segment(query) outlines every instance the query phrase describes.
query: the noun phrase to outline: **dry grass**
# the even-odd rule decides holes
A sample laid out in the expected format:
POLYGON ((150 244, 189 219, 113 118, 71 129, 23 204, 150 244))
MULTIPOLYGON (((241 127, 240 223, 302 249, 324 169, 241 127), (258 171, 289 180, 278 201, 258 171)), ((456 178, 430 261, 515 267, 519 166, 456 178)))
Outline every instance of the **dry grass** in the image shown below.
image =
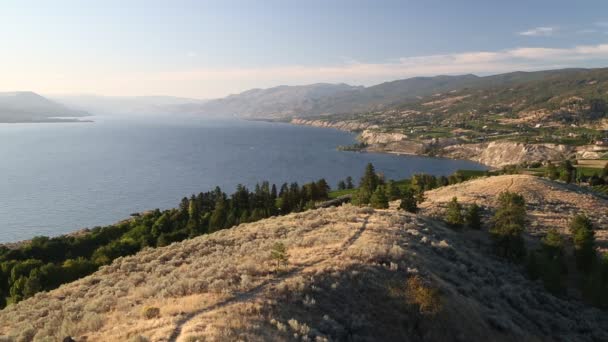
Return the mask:
POLYGON ((426 192, 426 201, 422 205, 425 215, 440 215, 447 204, 455 195, 461 203, 476 203, 486 208, 493 209, 497 204, 497 196, 505 190, 522 194, 526 200, 529 223, 526 231, 533 236, 542 236, 551 228, 556 228, 563 234, 568 234, 568 226, 571 220, 576 214, 583 213, 590 217, 595 224, 597 241, 601 250, 608 250, 608 201, 583 188, 528 175, 505 175, 478 179, 426 192))
POLYGON ((132 257, 121 258, 92 275, 47 293, 43 293, 0 311, 0 334, 10 340, 54 341, 69 335, 80 341, 135 341, 317 340, 480 340, 491 336, 493 340, 526 340, 562 338, 568 340, 606 339, 607 316, 574 300, 558 299, 546 293, 540 286, 525 279, 518 268, 495 258, 488 253, 488 242, 481 232, 460 233, 452 231, 436 220, 397 211, 393 202, 389 210, 375 210, 347 205, 337 208, 321 209, 269 219, 185 241, 162 248, 145 250, 132 257), (277 271, 269 253, 276 241, 286 246, 290 261, 277 271), (426 296, 418 297, 406 283, 415 276, 423 286, 426 296), (408 298, 425 299, 425 309, 413 308, 408 298), (158 308, 154 315, 141 315, 146 307, 158 308), (427 308, 433 309, 433 315, 420 314, 427 308), (441 306, 434 305, 440 297, 441 306))

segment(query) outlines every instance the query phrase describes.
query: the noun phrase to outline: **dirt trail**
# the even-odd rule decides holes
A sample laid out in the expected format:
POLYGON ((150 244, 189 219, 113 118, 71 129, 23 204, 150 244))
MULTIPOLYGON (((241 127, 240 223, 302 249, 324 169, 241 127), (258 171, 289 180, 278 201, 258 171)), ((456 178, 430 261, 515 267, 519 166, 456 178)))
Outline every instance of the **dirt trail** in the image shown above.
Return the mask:
POLYGON ((326 262, 331 259, 337 257, 346 252, 346 250, 356 242, 364 232, 367 226, 370 214, 364 220, 360 228, 354 233, 338 248, 329 253, 328 257, 320 261, 316 261, 300 265, 289 271, 281 274, 274 278, 268 280, 248 291, 236 295, 207 307, 202 308, 189 314, 185 315, 176 322, 176 326, 170 335, 168 341, 174 342, 179 340, 184 326, 198 316, 207 313, 217 310, 238 302, 243 302, 252 299, 264 291, 272 288, 281 282, 301 273, 307 268, 326 262))

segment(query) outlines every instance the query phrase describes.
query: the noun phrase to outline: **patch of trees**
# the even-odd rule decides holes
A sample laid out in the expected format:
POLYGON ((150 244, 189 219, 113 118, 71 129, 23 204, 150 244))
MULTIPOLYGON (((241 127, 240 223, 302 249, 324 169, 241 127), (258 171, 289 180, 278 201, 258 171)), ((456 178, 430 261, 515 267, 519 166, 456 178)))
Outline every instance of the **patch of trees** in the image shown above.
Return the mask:
POLYGON ((146 247, 163 246, 192 237, 231 227, 242 223, 255 221, 275 215, 301 211, 314 207, 314 202, 327 200, 330 187, 323 178, 318 181, 305 184, 301 186, 296 183, 284 184, 279 188, 266 182, 256 185, 252 192, 243 185, 238 185, 235 192, 229 196, 218 187, 211 191, 183 198, 177 208, 162 211, 157 209, 110 226, 93 228, 90 232, 76 236, 44 237, 36 237, 21 247, 13 249, 0 246, 0 308, 32 296, 37 292, 50 290, 94 272, 101 266, 111 263, 115 258, 134 254, 146 247))
POLYGON ((527 260, 527 269, 529 276, 533 279, 540 279, 547 290, 558 295, 565 293, 568 285, 567 280, 567 274, 572 271, 579 277, 578 286, 584 299, 591 304, 603 308, 608 308, 608 254, 600 255, 596 252, 594 226, 586 215, 576 215, 570 223, 569 236, 563 236, 555 229, 550 230, 541 241, 541 248, 529 253, 527 260), (572 243, 572 254, 566 253, 566 243, 572 243), (568 269, 568 260, 572 260, 575 268, 568 269))

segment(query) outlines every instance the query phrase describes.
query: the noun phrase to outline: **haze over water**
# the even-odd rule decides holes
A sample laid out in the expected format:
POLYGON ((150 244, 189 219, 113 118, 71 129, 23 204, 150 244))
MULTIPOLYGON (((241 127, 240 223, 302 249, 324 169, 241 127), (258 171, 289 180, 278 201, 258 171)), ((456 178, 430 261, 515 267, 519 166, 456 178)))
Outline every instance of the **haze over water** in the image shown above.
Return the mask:
POLYGON ((277 184, 296 181, 300 183, 326 178, 332 187, 350 174, 357 182, 366 163, 371 162, 388 178, 399 179, 418 172, 447 175, 458 169, 484 169, 481 165, 466 161, 337 151, 335 146, 355 143, 354 134, 334 130, 267 122, 149 119, 109 120, 96 118, 94 123, 50 124, 0 124, 0 221, 0 242, 18 241, 40 235, 55 236, 86 227, 111 224, 127 217, 131 213, 151 209, 176 207, 183 196, 209 190, 217 185, 230 194, 239 182, 250 187, 264 180, 277 184))

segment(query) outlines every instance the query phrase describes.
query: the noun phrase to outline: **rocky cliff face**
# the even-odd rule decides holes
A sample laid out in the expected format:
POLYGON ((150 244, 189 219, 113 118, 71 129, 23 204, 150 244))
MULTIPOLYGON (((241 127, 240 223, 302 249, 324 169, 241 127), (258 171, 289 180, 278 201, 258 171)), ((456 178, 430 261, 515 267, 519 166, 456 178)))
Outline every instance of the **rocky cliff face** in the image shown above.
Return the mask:
POLYGON ((361 131, 370 128, 377 128, 377 126, 372 124, 356 122, 357 121, 337 121, 333 122, 322 120, 310 120, 298 118, 291 119, 291 124, 300 125, 319 127, 339 129, 339 130, 352 132, 357 131, 361 131))
POLYGON ((493 167, 502 167, 508 165, 519 164, 523 162, 529 162, 545 160, 560 160, 566 158, 575 151, 575 147, 555 144, 528 144, 505 141, 494 142, 475 144, 462 144, 443 147, 442 155, 446 157, 460 159, 468 159, 493 167))
POLYGON ((400 133, 391 133, 379 132, 372 130, 366 129, 359 135, 358 139, 362 142, 366 143, 370 145, 375 144, 386 144, 394 142, 398 142, 407 139, 407 135, 400 133))

